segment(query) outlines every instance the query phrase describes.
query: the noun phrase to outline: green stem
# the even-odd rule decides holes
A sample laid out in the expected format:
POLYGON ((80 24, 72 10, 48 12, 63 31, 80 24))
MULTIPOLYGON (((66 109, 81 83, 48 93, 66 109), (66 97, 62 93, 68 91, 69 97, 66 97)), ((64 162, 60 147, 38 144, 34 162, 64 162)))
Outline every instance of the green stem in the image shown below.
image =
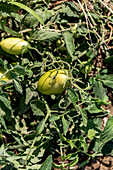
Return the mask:
POLYGON ((8 70, 0 77, 0 82, 1 80, 8 72, 13 70, 14 68, 15 67, 12 68, 8 70))
MULTIPOLYGON (((31 146, 28 154, 25 160, 24 166, 26 167, 27 163, 28 158, 29 159, 32 149, 34 146, 37 140, 37 135, 38 137, 39 133, 36 133, 36 135, 31 146)), ((48 105, 46 100, 43 98, 47 111, 46 117, 45 117, 44 122, 45 124, 47 120, 51 113, 51 111, 48 105)))
POLYGON ((36 51, 39 55, 43 56, 45 53, 46 52, 41 53, 39 50, 34 47, 28 47, 28 49, 31 49, 36 51))
POLYGON ((56 122, 54 120, 54 124, 59 135, 60 139, 60 150, 62 162, 62 167, 64 168, 65 167, 64 160, 62 158, 64 154, 63 155, 62 143, 63 145, 62 140, 62 139, 60 131, 57 126, 56 122))
POLYGON ((27 163, 27 161, 29 158, 31 151, 34 146, 35 142, 37 141, 37 137, 38 133, 37 133, 34 139, 29 151, 27 156, 25 160, 24 166, 26 167, 27 163))

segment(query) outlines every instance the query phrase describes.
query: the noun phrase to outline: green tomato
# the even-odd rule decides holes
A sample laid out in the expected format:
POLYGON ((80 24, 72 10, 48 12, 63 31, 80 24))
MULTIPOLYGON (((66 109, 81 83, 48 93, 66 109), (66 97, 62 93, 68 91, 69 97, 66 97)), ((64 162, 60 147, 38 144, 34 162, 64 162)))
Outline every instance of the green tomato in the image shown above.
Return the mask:
POLYGON ((60 47, 62 43, 60 39, 59 38, 56 42, 56 46, 59 47, 60 47))
POLYGON ((76 23, 75 26, 74 25, 71 30, 74 34, 75 32, 76 34, 77 30, 78 25, 76 23))
MULTIPOLYGON (((88 65, 87 65, 83 67, 81 66, 79 67, 81 72, 84 74, 89 74, 92 70, 92 65, 90 64, 88 65)), ((83 64, 86 64, 88 62, 83 62, 83 64)))
POLYGON ((38 91, 42 93, 43 94, 47 95, 51 95, 58 94, 64 91, 70 83, 68 79, 69 77, 69 71, 65 69, 65 70, 62 69, 58 70, 58 74, 56 69, 53 69, 48 71, 43 75, 41 76, 38 82, 38 91))
POLYGON ((11 38, 7 38, 2 41, 1 42, 0 44, 2 49, 6 52, 10 54, 19 55, 23 53, 21 52, 25 53, 28 52, 28 48, 30 47, 30 44, 26 41, 20 38, 10 37, 11 38), (25 47, 24 49, 23 51, 23 47, 25 47))
POLYGON ((4 69, 0 69, 0 81, 3 81, 1 80, 6 81, 7 81, 11 79, 10 74, 8 73, 1 78, 1 77, 5 72, 5 70, 4 69))

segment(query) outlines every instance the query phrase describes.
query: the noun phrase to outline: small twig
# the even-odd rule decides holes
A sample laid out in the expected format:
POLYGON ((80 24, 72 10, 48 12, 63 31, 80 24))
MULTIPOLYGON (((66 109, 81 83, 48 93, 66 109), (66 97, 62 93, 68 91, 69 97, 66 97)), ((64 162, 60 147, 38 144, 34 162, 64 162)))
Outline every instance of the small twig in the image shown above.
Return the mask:
POLYGON ((73 1, 71 0, 60 0, 62 1, 58 1, 52 4, 52 3, 49 4, 49 8, 53 6, 55 6, 63 3, 69 1, 73 1))
POLYGON ((113 14, 113 10, 106 5, 102 0, 97 0, 104 6, 113 14))

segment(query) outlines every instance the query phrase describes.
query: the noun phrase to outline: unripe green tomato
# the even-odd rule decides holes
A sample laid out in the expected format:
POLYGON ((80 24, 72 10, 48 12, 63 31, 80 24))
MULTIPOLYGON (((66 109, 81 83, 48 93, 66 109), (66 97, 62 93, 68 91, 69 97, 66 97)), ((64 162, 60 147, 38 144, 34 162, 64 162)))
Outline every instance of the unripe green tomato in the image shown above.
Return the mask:
POLYGON ((2 41, 1 42, 0 44, 2 49, 6 52, 10 54, 18 55, 22 54, 23 47, 24 45, 25 48, 23 52, 24 53, 28 52, 28 47, 30 47, 30 44, 26 41, 20 38, 10 37, 11 38, 7 38, 2 41))
POLYGON ((55 69, 53 69, 48 71, 43 75, 41 76, 38 82, 38 91, 42 93, 43 94, 47 95, 51 95, 58 94, 64 91, 70 83, 69 80, 67 80, 69 77, 69 71, 65 69, 65 70, 60 69, 59 71, 58 69, 58 74, 56 69, 55 69))
POLYGON ((56 46, 59 47, 60 47, 62 43, 60 39, 59 38, 56 42, 56 46))
POLYGON ((1 77, 4 73, 5 72, 4 69, 0 69, 0 81, 5 80, 3 81, 7 81, 11 79, 10 74, 8 74, 8 73, 1 78, 1 77))
POLYGON ((59 49, 61 52, 65 52, 66 51, 66 47, 62 46, 60 47, 59 48, 59 49))
POLYGON ((71 31, 74 33, 78 32, 77 31, 77 24, 74 24, 76 25, 72 27, 71 31))
MULTIPOLYGON (((91 65, 87 65, 84 67, 81 66, 79 67, 81 72, 84 74, 89 74, 92 70, 92 65, 90 64, 91 65)), ((86 64, 86 62, 83 63, 86 64)))

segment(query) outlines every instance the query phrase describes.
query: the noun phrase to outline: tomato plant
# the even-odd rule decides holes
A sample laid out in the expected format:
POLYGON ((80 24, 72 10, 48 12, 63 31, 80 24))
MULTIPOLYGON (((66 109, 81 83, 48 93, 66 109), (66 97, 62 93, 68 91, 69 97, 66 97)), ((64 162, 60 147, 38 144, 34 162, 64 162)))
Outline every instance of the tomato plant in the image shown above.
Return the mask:
POLYGON ((58 73, 56 69, 53 69, 48 71, 43 75, 41 76, 38 82, 38 90, 42 93, 46 95, 51 95, 60 93, 66 89, 66 88, 69 84, 68 77, 69 79, 69 71, 65 69, 65 70, 60 69, 59 71, 58 69, 58 73))
POLYGON ((11 38, 7 38, 3 40, 2 40, 0 44, 2 49, 6 52, 10 54, 19 55, 23 53, 29 52, 28 51, 28 47, 30 47, 30 44, 26 41, 20 38, 10 37, 11 38))
POLYGON ((11 77, 9 73, 6 74, 6 75, 3 76, 4 73, 5 73, 5 70, 4 69, 0 69, 0 82, 1 80, 7 81, 11 79, 11 77), (2 76, 3 76, 3 77, 2 76))
POLYGON ((109 102, 113 95, 113 60, 112 51, 113 47, 112 28, 113 16, 112 18, 111 3, 100 4, 101 0, 97 1, 76 1, 68 0, 55 2, 55 0, 47 0, 43 1, 39 0, 0 0, 0 35, 1 39, 0 58, 0 122, 0 169, 34 169, 45 170, 45 166, 48 170, 55 169, 87 169, 86 164, 91 160, 96 158, 96 156, 113 155, 113 112, 109 108, 113 106, 109 102), (25 37, 25 39, 19 38, 15 37, 25 37), (6 80, 5 84, 2 80, 6 80), (5 68, 2 71, 1 67, 5 68), (11 77, 7 74, 10 73, 11 77))
POLYGON ((79 67, 80 71, 84 74, 87 74, 91 72, 93 67, 94 66, 90 63, 91 64, 87 65, 87 62, 82 62, 83 66, 81 66, 79 67))

